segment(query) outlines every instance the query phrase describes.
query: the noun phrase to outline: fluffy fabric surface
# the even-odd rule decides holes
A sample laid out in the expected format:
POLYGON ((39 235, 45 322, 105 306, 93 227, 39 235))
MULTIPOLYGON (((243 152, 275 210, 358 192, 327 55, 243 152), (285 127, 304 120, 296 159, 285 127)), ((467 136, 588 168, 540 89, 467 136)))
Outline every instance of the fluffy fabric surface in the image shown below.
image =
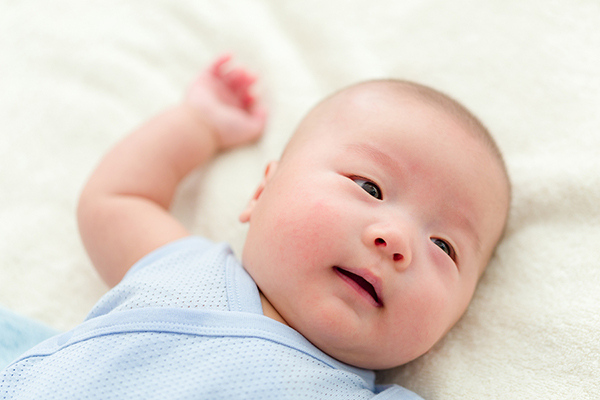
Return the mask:
POLYGON ((271 113, 266 135, 258 144, 221 155, 213 164, 191 175, 183 185, 172 209, 194 233, 230 242, 240 255, 246 229, 236 221, 269 160, 277 158, 299 119, 318 99, 348 84, 371 78, 396 77, 418 81, 449 93, 475 112, 494 133, 507 161, 513 184, 513 207, 506 234, 482 280, 466 316, 431 352, 406 366, 381 374, 429 399, 471 399, 524 398, 531 399, 596 398, 600 392, 600 289, 600 125, 600 4, 595 0, 557 1, 477 0, 413 0, 245 1, 221 0, 39 1, 0 1, 0 305, 63 330, 76 326, 107 289, 93 269, 78 238, 75 215, 78 194, 88 175, 108 148, 148 117, 178 100, 195 73, 221 52, 229 52, 261 77, 259 92, 271 113))

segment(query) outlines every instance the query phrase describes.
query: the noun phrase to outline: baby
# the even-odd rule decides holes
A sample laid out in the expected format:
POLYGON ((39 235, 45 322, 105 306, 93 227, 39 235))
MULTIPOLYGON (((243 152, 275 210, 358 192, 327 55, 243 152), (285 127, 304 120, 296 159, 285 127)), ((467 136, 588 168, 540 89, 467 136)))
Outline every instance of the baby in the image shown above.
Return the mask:
POLYGON ((390 80, 363 82, 334 94, 316 106, 302 121, 279 161, 271 163, 239 220, 250 225, 240 265, 227 246, 193 236, 167 212, 179 182, 192 170, 210 160, 217 152, 255 141, 261 136, 267 115, 250 93, 255 79, 242 68, 228 68, 229 57, 225 55, 199 76, 181 103, 153 119, 126 138, 104 157, 83 191, 78 210, 80 232, 87 251, 103 279, 114 288, 99 301, 83 324, 34 348, 2 373, 0 392, 6 398, 136 398, 260 399, 333 398, 355 399, 420 398, 397 385, 375 385, 373 370, 390 368, 407 363, 428 351, 461 317, 502 234, 510 202, 510 183, 499 151, 484 127, 463 107, 441 93, 414 83, 390 80))

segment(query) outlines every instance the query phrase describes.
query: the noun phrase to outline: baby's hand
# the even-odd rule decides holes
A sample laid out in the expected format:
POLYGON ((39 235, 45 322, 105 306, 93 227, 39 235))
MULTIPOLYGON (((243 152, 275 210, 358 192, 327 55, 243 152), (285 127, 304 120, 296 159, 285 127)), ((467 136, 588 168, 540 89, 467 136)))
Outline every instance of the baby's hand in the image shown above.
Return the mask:
POLYGON ((226 65, 231 59, 231 55, 225 55, 220 57, 206 70, 199 75, 186 94, 184 102, 201 113, 202 118, 214 127, 217 143, 220 149, 226 149, 254 141, 260 137, 264 129, 266 118, 266 110, 258 105, 255 98, 250 94, 250 88, 257 79, 242 68, 225 69, 226 65))

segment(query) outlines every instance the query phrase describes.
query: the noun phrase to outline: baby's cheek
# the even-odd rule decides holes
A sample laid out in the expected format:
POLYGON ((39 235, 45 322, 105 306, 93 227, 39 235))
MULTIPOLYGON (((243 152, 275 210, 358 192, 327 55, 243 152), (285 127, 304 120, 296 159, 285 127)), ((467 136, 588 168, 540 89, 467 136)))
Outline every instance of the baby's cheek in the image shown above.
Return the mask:
POLYGON ((393 316, 394 326, 391 331, 398 333, 391 341, 397 343, 402 343, 405 348, 402 356, 411 360, 427 352, 443 335, 450 326, 450 311, 453 307, 446 288, 432 280, 424 283, 413 283, 409 289, 398 291, 404 294, 396 305, 397 314, 393 316))
POLYGON ((342 214, 340 210, 341 206, 330 199, 313 196, 302 196, 285 204, 285 208, 278 219, 278 231, 303 253, 318 253, 324 249, 331 249, 335 242, 343 240, 345 235, 349 234, 342 214))

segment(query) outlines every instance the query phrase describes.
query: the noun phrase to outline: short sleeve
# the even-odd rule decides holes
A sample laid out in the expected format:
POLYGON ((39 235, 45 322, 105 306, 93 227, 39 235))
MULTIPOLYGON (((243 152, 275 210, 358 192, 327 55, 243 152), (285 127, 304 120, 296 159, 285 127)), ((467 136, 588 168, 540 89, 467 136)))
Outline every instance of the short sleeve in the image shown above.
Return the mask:
POLYGON ((127 273, 120 283, 103 296, 88 315, 87 320, 113 312, 149 307, 160 308, 164 307, 198 309, 228 310, 225 280, 225 259, 233 256, 229 246, 223 243, 216 244, 204 238, 191 236, 170 243, 157 249, 140 259, 127 273))

